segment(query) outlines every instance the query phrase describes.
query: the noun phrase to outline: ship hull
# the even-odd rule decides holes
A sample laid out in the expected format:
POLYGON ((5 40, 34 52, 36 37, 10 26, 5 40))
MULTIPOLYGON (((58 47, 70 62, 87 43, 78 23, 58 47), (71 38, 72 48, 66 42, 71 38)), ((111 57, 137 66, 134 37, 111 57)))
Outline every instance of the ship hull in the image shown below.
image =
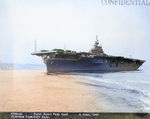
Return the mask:
POLYGON ((87 58, 83 58, 76 60, 78 59, 47 59, 46 61, 47 71, 48 75, 49 73, 58 72, 109 72, 122 71, 137 70, 144 62, 145 61, 129 59, 125 58, 121 58, 115 57, 117 58, 111 57, 99 57, 89 58, 85 57, 87 58))

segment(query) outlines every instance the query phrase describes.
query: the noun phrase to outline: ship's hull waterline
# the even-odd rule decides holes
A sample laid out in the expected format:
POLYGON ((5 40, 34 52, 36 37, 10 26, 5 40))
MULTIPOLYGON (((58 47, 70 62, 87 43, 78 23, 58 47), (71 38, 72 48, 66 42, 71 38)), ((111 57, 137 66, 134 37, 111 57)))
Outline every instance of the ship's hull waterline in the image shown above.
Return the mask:
POLYGON ((78 60, 66 59, 47 59, 45 63, 46 63, 47 69, 47 74, 55 72, 92 72, 107 72, 124 71, 136 70, 145 62, 141 60, 124 59, 120 59, 108 57, 97 57, 95 58, 82 58, 78 60))

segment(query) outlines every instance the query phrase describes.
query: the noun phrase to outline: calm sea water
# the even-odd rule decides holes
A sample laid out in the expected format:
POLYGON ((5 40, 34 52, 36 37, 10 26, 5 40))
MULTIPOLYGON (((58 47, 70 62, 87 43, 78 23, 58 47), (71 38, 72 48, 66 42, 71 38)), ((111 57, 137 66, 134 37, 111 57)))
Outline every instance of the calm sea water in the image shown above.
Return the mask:
POLYGON ((15 63, 17 64, 11 63, 0 63, 0 70, 39 70, 46 69, 46 68, 45 64, 19 64, 15 63))
MULTIPOLYGON (((108 73, 67 73, 67 75, 73 75, 77 76, 77 82, 87 86, 87 90, 89 91, 90 95, 92 95, 96 102, 97 106, 101 107, 104 112, 149 112, 150 114, 150 70, 149 66, 145 67, 141 67, 139 70, 133 71, 112 72, 108 73)), ((31 69, 29 70, 36 69, 44 69, 46 72, 46 68, 44 64, 42 65, 34 64, 36 65, 24 64, 25 65, 17 64, 1 64, 1 65, 0 69, 5 70, 9 70, 13 69, 24 70, 31 69)))
POLYGON ((139 70, 135 71, 124 71, 120 72, 104 73, 74 73, 74 75, 77 75, 83 79, 78 78, 80 79, 77 81, 84 84, 88 87, 91 94, 95 98, 95 102, 96 102, 98 106, 102 107, 103 110, 107 112, 149 112, 150 114, 150 68, 142 67, 139 70))

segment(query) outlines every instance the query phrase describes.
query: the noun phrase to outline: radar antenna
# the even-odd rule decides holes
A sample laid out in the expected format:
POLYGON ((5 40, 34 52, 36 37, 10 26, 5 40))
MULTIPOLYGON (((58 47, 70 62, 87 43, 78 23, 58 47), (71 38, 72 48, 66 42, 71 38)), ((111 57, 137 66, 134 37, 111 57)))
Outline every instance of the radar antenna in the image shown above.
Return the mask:
POLYGON ((99 44, 98 36, 96 36, 95 46, 98 46, 99 44))
POLYGON ((104 53, 101 45, 99 47, 99 43, 98 36, 96 36, 96 40, 93 48, 92 48, 90 52, 94 55, 98 55, 96 56, 101 55, 99 56, 104 55, 106 54, 104 53))
POLYGON ((98 40, 98 36, 96 34, 96 40, 98 40))

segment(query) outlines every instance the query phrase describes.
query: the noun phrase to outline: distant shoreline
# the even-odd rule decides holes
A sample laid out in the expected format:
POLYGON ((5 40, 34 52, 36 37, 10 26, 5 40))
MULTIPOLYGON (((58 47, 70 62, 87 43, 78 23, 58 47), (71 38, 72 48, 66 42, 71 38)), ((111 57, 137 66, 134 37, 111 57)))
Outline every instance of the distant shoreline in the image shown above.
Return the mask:
POLYGON ((10 63, 0 63, 0 70, 39 70, 46 69, 46 68, 45 64, 24 64, 10 63))

